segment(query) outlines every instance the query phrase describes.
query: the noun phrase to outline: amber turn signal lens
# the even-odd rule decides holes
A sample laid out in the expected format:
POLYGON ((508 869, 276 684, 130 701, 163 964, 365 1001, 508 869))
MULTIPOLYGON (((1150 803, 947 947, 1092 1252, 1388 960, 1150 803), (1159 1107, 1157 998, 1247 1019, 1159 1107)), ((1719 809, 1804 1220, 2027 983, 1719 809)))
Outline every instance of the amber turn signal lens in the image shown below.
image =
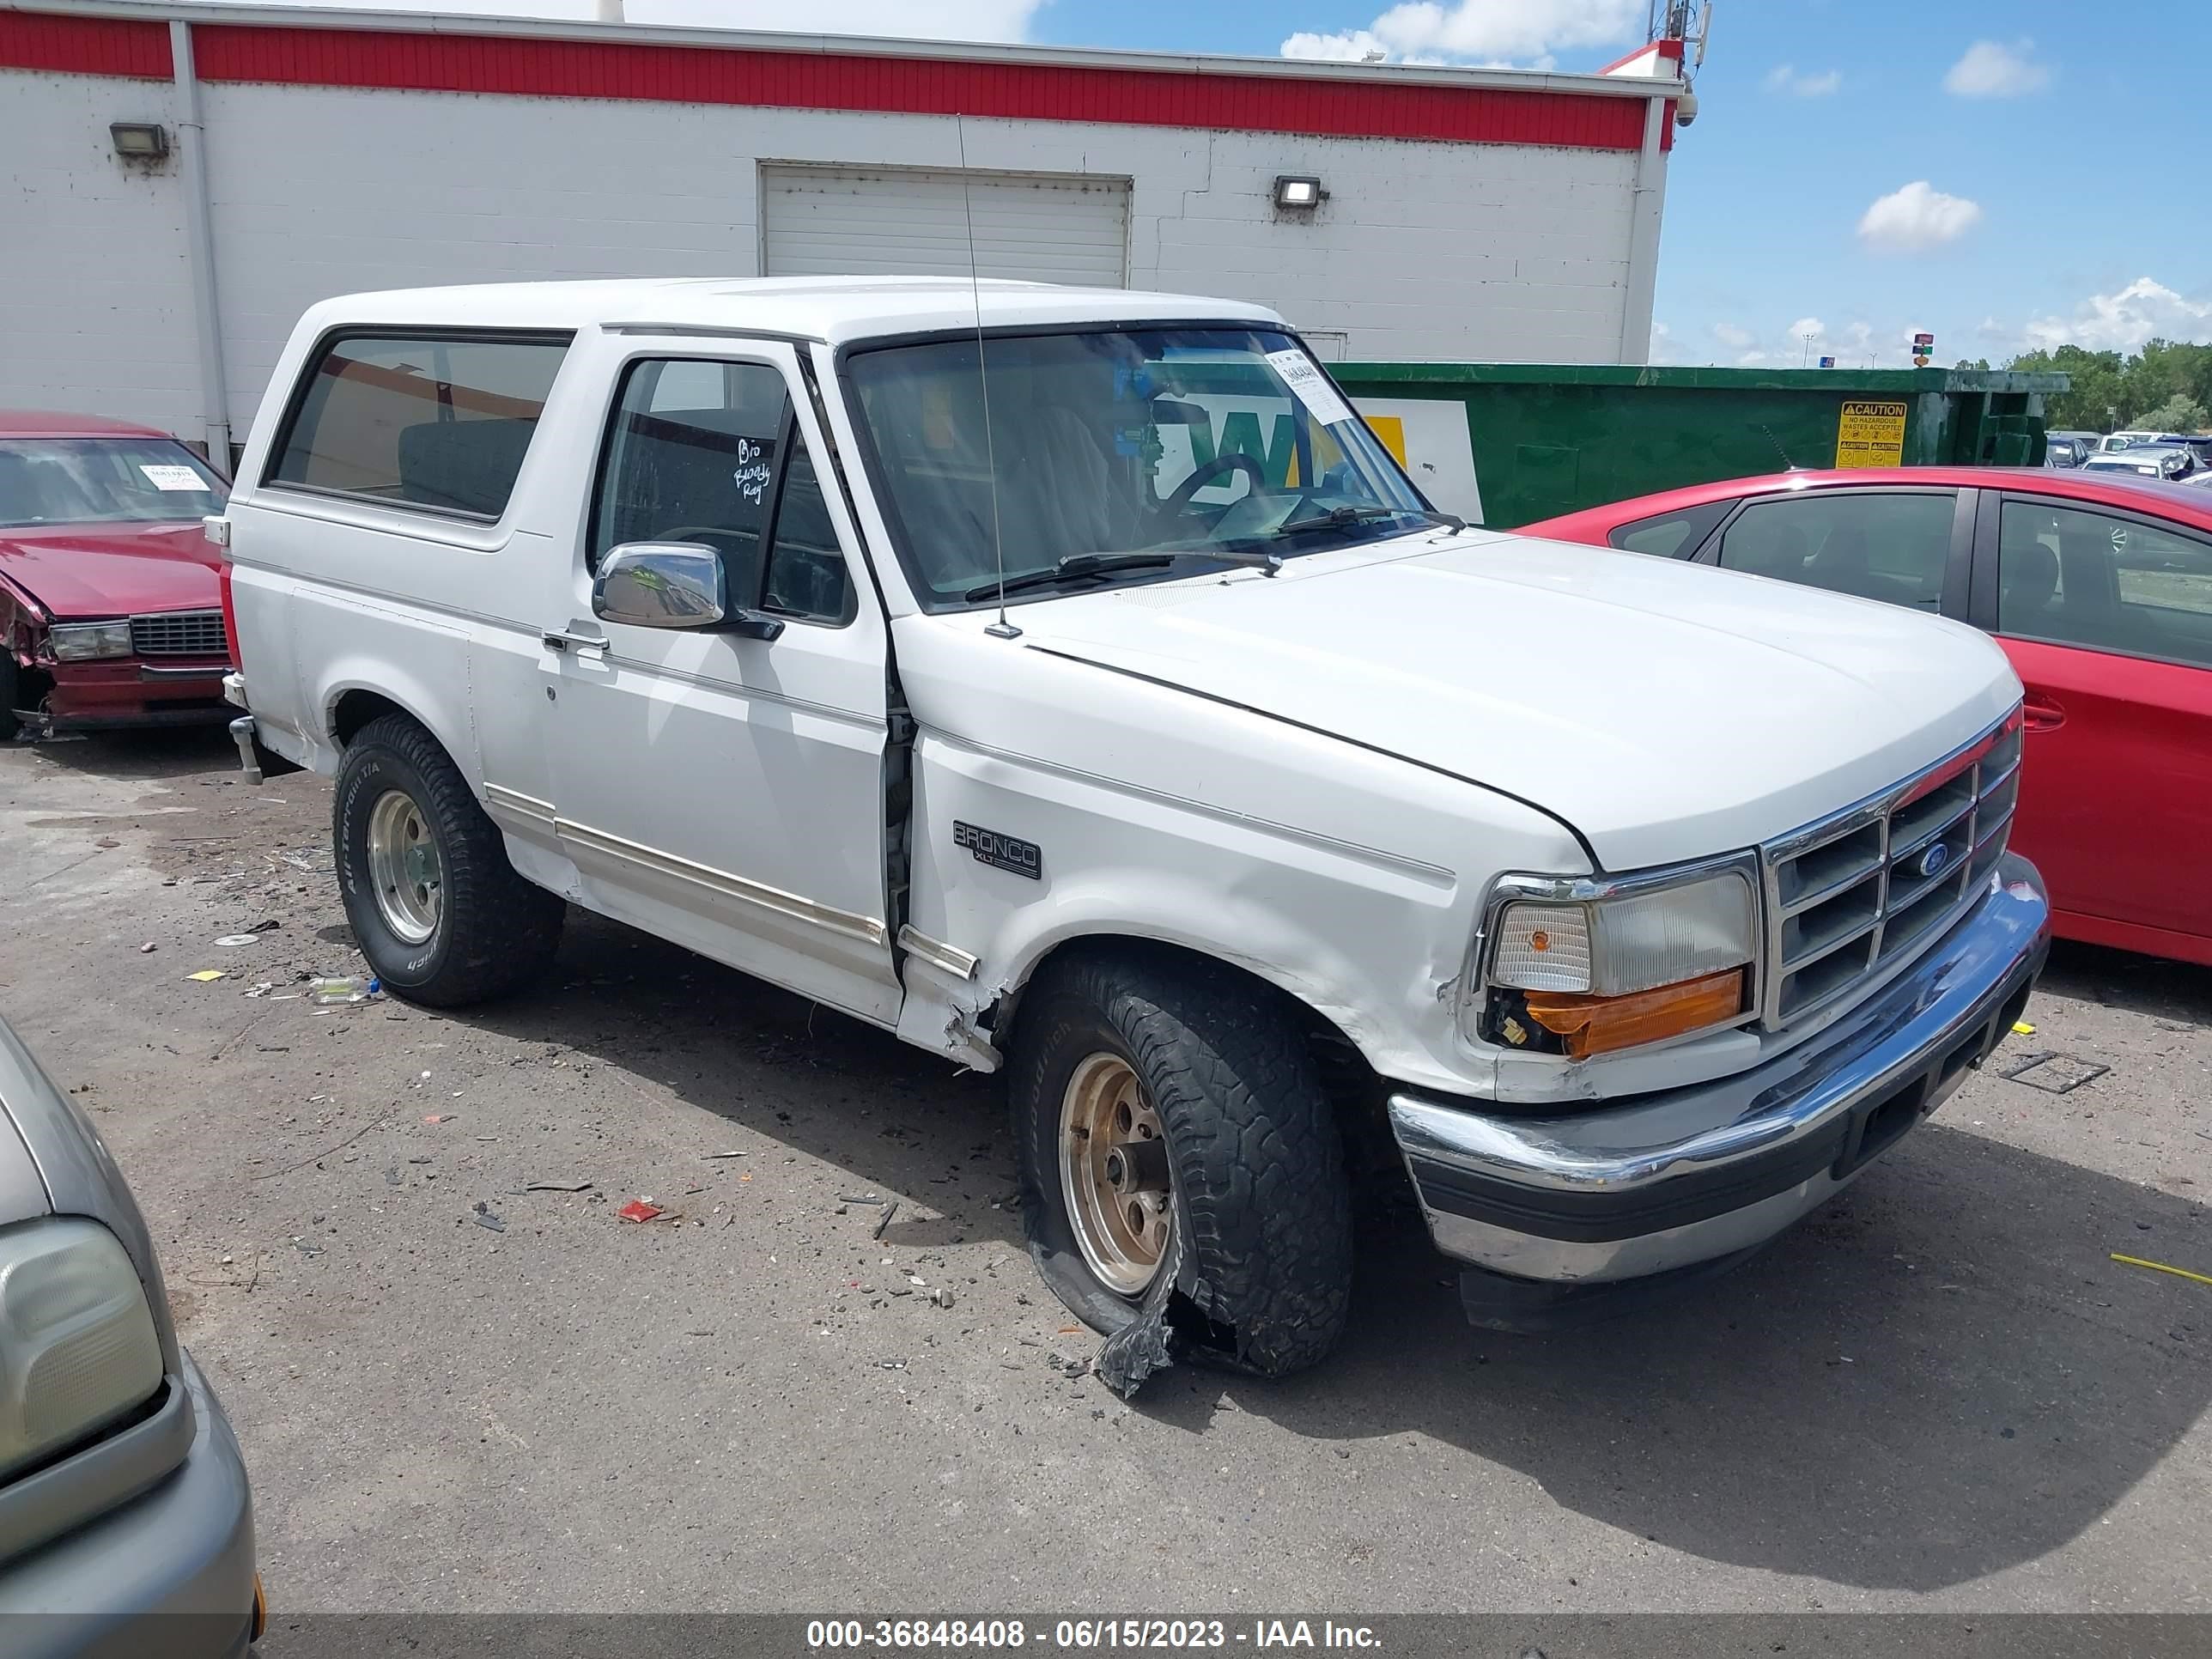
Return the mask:
POLYGON ((1528 993, 1524 1001, 1530 1018, 1563 1039, 1569 1057, 1577 1059, 1649 1043, 1716 1025, 1745 1012, 1748 970, 1738 968, 1652 989, 1613 997, 1571 994, 1528 993))

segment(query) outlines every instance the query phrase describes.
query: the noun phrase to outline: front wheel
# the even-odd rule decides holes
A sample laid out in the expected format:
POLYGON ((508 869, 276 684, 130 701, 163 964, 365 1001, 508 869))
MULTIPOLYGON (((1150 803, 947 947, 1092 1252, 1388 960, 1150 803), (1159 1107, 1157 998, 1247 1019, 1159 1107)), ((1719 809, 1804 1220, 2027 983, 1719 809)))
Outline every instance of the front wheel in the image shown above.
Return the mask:
POLYGON ((1224 967, 1139 947, 1088 954, 1047 967, 1023 999, 1010 1070, 1025 1224, 1038 1270, 1071 1311, 1109 1336, 1137 1319, 1167 1273, 1201 1319, 1199 1341, 1209 1356, 1261 1375, 1283 1376, 1318 1363, 1337 1342, 1348 1313, 1352 1261, 1351 1201, 1337 1127, 1301 1030, 1278 994, 1224 967))
POLYGON ((333 805, 334 857, 349 923, 372 970, 392 994, 428 1006, 458 1007, 499 995, 543 969, 556 950, 565 908, 561 898, 524 880, 509 863, 501 833, 485 815, 453 760, 423 727, 402 714, 369 721, 348 746, 339 766, 333 805))

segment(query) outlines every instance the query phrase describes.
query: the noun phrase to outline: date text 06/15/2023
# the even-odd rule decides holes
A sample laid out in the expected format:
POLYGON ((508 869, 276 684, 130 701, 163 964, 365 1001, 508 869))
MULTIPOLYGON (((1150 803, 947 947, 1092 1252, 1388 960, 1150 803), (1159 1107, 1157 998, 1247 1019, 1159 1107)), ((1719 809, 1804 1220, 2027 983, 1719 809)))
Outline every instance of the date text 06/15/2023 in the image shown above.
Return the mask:
POLYGON ((1372 1650, 1381 1648, 1380 1638, 1370 1626, 1328 1620, 1249 1619, 1233 1624, 1222 1619, 1061 1619, 1048 1626, 1018 1617, 985 1620, 823 1620, 808 1623, 806 1642, 810 1650, 906 1649, 1014 1649, 1032 1645, 1073 1651, 1233 1648, 1263 1649, 1318 1648, 1372 1650))

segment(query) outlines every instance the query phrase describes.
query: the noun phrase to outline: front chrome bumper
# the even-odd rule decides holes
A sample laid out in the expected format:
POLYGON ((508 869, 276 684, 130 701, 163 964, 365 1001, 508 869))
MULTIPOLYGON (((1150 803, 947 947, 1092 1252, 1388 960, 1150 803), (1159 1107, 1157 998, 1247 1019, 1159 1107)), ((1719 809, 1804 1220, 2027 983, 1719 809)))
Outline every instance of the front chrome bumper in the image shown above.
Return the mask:
POLYGON ((1440 1098, 1402 1093, 1390 1098, 1389 1117, 1437 1246, 1449 1256, 1498 1274, 1569 1286, 1642 1279, 1746 1253, 1825 1201, 1942 1101, 2017 1020, 2049 950, 2050 910, 2040 878, 2027 860, 2007 854, 1982 899, 1907 970, 1801 1047, 1727 1079, 1642 1097, 1577 1115, 1506 1115, 1440 1098))

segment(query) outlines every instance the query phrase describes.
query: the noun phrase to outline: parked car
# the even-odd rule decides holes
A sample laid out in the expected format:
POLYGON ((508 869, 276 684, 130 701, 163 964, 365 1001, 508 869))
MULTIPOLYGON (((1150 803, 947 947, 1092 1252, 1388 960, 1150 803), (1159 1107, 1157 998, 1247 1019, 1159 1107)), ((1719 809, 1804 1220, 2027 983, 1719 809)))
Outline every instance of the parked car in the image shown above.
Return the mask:
POLYGON ((2060 936, 2212 965, 2212 888, 2170 879, 2172 860, 2202 837, 2212 792, 2212 494, 2179 484, 2095 469, 2075 471, 1939 468, 1796 474, 1697 486, 1528 526, 1522 533, 1630 548, 1820 586, 1963 621, 1995 634, 2027 686, 2027 742, 2014 842, 2048 877, 2060 936))
POLYGON ((201 519, 222 508, 228 488, 221 475, 181 443, 156 429, 86 416, 0 412, 0 741, 24 725, 46 732, 200 722, 227 719, 221 680, 233 665, 219 608, 219 556, 205 540, 201 519))
POLYGON ((2100 439, 2099 447, 2101 451, 2108 452, 2125 448, 2139 443, 2148 443, 2154 441, 2159 434, 2149 431, 2131 429, 2117 431, 2100 439))
POLYGON ((2137 444, 2119 451, 2093 456, 2085 462, 2085 470, 2096 472, 2130 475, 2170 480, 2185 477, 2194 469, 2193 456, 2183 447, 2137 444))
POLYGON ((2088 453, 2078 441, 2058 434, 2046 434, 2046 453, 2045 465, 2054 468, 2074 468, 2082 465, 2088 453))
POLYGON ((2064 440, 2073 444, 2085 454, 2096 449, 2101 441, 2101 434, 2090 431, 2070 429, 2047 431, 2046 439, 2064 440))
POLYGON ((1462 1264, 1470 1310, 1506 1322, 1735 1260, 1826 1199, 1923 1117, 2012 1026, 2046 953, 2047 908, 2035 871, 2006 849, 2021 731, 2017 677, 1972 630, 1717 572, 1529 544, 1435 513, 1274 312, 1219 300, 1000 283, 828 279, 518 285, 352 296, 311 308, 279 359, 225 518, 246 737, 337 779, 334 844, 349 922, 388 991, 441 1008, 493 996, 549 961, 572 900, 887 1028, 933 1054, 1010 1076, 1024 1214, 1036 1263, 1074 1313, 1142 1350, 1162 1326, 1238 1366, 1274 1375, 1317 1361, 1341 1330, 1352 1290, 1349 1139, 1379 1179, 1413 1179, 1433 1239, 1462 1264))
POLYGON ((179 1342, 151 1238, 127 1185, 89 1122, 53 1085, 4 1021, 0 1021, 0 1620, 11 1659, 146 1653, 185 1659, 241 1659, 266 1617, 255 1558, 249 1482, 237 1443, 213 1391, 179 1342))

